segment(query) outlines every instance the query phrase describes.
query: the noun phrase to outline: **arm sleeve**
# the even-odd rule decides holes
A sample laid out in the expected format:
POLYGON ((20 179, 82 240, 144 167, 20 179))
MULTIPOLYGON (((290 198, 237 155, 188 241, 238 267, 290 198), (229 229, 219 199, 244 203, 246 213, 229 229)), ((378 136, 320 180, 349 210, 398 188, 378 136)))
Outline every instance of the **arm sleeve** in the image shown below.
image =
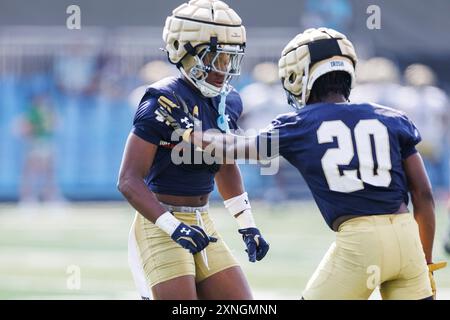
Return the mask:
POLYGON ((399 133, 399 139, 400 143, 401 155, 403 160, 407 158, 411 155, 417 153, 416 146, 422 139, 420 134, 414 123, 409 119, 405 116, 402 116, 399 128, 400 132, 399 133))
POLYGON ((165 124, 163 119, 159 119, 155 112, 158 107, 157 101, 155 97, 150 97, 146 99, 144 97, 139 106, 136 112, 133 122, 132 132, 141 138, 152 144, 159 145, 161 140, 167 139, 167 125, 165 124))

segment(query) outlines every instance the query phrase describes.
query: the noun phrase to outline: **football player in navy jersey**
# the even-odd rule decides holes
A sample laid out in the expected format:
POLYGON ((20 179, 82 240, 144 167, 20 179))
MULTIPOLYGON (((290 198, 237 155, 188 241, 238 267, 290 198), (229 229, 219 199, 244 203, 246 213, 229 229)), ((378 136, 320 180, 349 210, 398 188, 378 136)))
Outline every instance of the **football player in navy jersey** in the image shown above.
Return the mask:
POLYGON ((260 261, 270 249, 255 224, 247 194, 244 189, 238 166, 234 164, 209 163, 204 160, 201 151, 190 150, 190 145, 176 149, 171 137, 174 123, 169 114, 172 109, 183 107, 192 117, 180 119, 180 128, 187 129, 200 122, 203 130, 214 128, 224 133, 237 128, 237 121, 242 111, 242 104, 239 95, 229 84, 230 78, 239 75, 246 40, 245 29, 238 14, 222 1, 208 0, 193 0, 176 8, 166 21, 163 34, 169 61, 177 66, 181 73, 180 77, 163 79, 148 88, 139 105, 125 149, 119 176, 118 188, 137 212, 129 237, 129 261, 136 284, 143 298, 168 299, 252 299, 252 293, 240 267, 214 226, 208 215, 208 198, 214 187, 215 182, 229 212, 236 220, 251 262, 260 261))
MULTIPOLYGON (((281 155, 300 171, 308 185, 323 217, 330 228, 336 232, 336 239, 308 283, 303 295, 303 299, 368 299, 375 288, 379 287, 383 299, 432 299, 435 295, 435 285, 432 272, 446 266, 445 262, 433 263, 432 252, 435 229, 434 203, 431 186, 420 155, 414 146, 422 140, 418 130, 405 114, 390 108, 370 103, 352 104, 348 100, 355 78, 356 53, 352 44, 344 35, 330 28, 309 29, 293 38, 284 49, 279 64, 279 74, 290 104, 297 110, 291 113, 280 115, 258 136, 251 138, 240 138, 234 135, 203 132, 189 128, 183 131, 183 139, 225 159, 229 156, 250 158, 267 159, 281 155), (409 198, 408 193, 412 194, 413 214, 409 213, 408 206, 409 198)), ((180 107, 171 112, 172 119, 179 119, 187 115, 180 107)))

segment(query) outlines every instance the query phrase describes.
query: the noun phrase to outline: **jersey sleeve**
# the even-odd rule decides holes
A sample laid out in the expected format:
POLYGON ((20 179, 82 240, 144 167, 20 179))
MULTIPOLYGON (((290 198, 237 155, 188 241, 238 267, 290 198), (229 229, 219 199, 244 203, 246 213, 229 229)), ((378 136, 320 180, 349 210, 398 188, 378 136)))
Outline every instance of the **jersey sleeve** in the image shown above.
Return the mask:
POLYGON ((268 126, 260 132, 256 139, 258 154, 261 159, 269 159, 274 158, 280 155, 285 157, 290 151, 291 142, 294 137, 295 130, 291 130, 297 125, 297 119, 290 114, 281 115, 274 119, 269 126, 268 126))
POLYGON ((405 116, 402 116, 399 127, 399 138, 401 154, 403 160, 416 153, 416 146, 422 139, 420 134, 414 123, 409 119, 405 116))
POLYGON ((144 140, 155 145, 159 145, 161 140, 167 139, 168 132, 168 128, 163 119, 158 116, 155 112, 159 106, 158 105, 157 98, 152 96, 144 96, 136 112, 133 122, 132 132, 144 140))

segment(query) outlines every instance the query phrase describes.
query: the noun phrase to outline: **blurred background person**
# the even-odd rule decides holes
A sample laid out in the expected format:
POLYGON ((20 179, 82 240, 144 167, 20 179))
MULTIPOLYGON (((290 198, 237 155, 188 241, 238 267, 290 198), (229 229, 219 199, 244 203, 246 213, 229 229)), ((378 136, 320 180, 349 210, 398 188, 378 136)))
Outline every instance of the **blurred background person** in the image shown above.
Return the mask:
POLYGON ((58 201, 61 197, 55 175, 54 146, 54 138, 56 123, 56 116, 48 96, 44 94, 39 94, 32 97, 28 108, 24 113, 19 120, 19 131, 23 139, 25 150, 23 169, 20 187, 20 202, 27 203, 58 201))

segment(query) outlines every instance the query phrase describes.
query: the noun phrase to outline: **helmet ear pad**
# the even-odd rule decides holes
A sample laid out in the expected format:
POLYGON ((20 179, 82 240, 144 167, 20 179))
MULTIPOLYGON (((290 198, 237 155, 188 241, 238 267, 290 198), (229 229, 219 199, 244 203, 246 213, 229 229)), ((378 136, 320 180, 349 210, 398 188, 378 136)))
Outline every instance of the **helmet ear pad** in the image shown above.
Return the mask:
MULTIPOLYGON (((193 67, 197 65, 197 61, 195 57, 189 54, 188 54, 178 63, 178 67, 183 68, 187 74, 188 73, 189 73, 193 67)), ((203 46, 199 46, 196 50, 197 54, 198 54, 208 46, 204 45, 201 45, 203 46)))

